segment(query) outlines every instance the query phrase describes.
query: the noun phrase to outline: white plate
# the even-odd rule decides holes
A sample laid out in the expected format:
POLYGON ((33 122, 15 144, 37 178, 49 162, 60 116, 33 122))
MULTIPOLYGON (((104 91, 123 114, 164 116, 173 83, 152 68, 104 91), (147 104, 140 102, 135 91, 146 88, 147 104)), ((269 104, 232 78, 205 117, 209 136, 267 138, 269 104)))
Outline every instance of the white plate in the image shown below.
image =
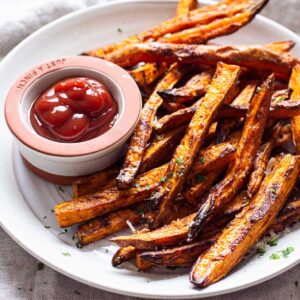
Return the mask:
MULTIPOLYGON (((146 273, 138 273, 131 264, 127 264, 122 270, 111 267, 110 263, 115 247, 104 240, 82 250, 76 248, 72 230, 65 234, 58 235, 61 231, 56 224, 51 208, 63 198, 70 198, 70 191, 61 192, 57 187, 38 178, 25 169, 17 151, 13 148, 12 137, 7 129, 2 112, 1 117, 0 188, 0 217, 1 225, 17 243, 34 256, 56 270, 70 277, 95 287, 118 293, 149 298, 189 298, 204 297, 227 293, 251 286, 275 276, 289 269, 300 261, 300 231, 296 229, 280 240, 278 246, 270 249, 263 257, 259 258, 255 255, 245 261, 228 276, 219 282, 203 290, 196 289, 189 283, 186 271, 175 272, 169 271, 146 273), (271 253, 287 247, 292 246, 296 249, 288 258, 274 261, 269 259, 271 253), (47 230, 44 225, 52 227, 47 230), (61 254, 68 252, 70 256, 61 254)), ((132 2, 113 2, 76 12, 51 23, 33 34, 16 47, 2 62, 0 68, 0 96, 2 110, 6 93, 13 81, 25 70, 35 65, 63 55, 73 55, 100 45, 117 41, 151 26, 173 15, 176 6, 176 2, 142 1, 132 2), (117 28, 122 28, 121 34, 117 28)), ((263 17, 258 17, 252 23, 233 35, 219 39, 218 42, 238 44, 260 44, 289 39, 299 42, 299 37, 285 28, 263 17)), ((294 53, 300 55, 299 45, 294 49, 294 53)))

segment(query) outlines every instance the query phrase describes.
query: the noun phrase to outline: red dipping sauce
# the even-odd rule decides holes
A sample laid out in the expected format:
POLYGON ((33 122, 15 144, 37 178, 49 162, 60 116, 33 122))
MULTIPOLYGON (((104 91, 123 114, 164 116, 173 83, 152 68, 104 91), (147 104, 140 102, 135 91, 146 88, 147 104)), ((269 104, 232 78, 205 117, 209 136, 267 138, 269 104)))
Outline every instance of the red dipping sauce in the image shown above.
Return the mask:
POLYGON ((46 91, 34 101, 30 111, 30 121, 33 128, 38 134, 48 139, 60 142, 79 142, 88 140, 100 136, 111 128, 114 124, 117 118, 118 112, 118 105, 104 84, 96 80, 84 77, 77 77, 64 79, 60 81, 46 91))

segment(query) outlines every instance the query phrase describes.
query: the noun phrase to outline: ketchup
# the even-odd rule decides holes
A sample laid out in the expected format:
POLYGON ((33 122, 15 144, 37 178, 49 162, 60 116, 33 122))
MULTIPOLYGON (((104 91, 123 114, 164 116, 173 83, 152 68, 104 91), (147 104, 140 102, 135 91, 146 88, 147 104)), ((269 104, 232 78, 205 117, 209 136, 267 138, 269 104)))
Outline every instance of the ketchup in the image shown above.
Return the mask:
POLYGON ((118 112, 118 107, 116 102, 104 84, 96 80, 84 77, 77 77, 64 79, 60 81, 51 87, 35 100, 30 111, 30 121, 33 128, 38 134, 48 139, 61 142, 80 142, 97 137, 109 130, 114 124, 117 118, 118 112))

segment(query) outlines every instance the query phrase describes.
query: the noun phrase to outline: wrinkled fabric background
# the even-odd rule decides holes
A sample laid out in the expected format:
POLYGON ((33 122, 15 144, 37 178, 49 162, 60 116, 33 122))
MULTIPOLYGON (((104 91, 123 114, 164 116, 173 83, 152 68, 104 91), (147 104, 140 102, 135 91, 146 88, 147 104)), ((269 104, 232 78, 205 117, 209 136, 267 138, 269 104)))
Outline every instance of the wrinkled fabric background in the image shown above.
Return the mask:
MULTIPOLYGON (((39 271, 38 261, 26 252, 19 246, 0 228, 0 299, 33 299, 37 300, 44 299, 90 299, 113 300, 127 300, 136 298, 121 296, 99 290, 80 283, 68 278, 45 266, 39 271)), ((0 58, 4 57, 11 49, 32 32, 53 20, 75 10, 99 3, 105 0, 0 0, 0 58)), ((281 276, 246 290, 223 296, 208 298, 212 300, 229 300, 233 299, 244 300, 286 300, 291 299, 300 300, 300 264, 281 276)), ((264 9, 263 14, 300 34, 300 0, 270 0, 269 5, 264 9)))

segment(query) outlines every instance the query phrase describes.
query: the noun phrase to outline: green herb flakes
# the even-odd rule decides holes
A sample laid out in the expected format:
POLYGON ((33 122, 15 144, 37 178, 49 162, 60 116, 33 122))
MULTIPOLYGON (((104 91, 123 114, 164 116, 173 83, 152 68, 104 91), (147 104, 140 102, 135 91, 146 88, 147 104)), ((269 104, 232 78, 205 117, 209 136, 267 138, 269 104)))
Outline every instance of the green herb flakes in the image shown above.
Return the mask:
POLYGON ((202 165, 205 161, 205 157, 200 157, 199 160, 199 161, 202 165))
POLYGON ((278 244, 278 238, 277 237, 273 237, 268 243, 268 245, 272 246, 271 247, 279 245, 278 244))
POLYGON ((72 255, 68 252, 62 252, 62 255, 68 257, 70 257, 72 255))
POLYGON ((119 28, 116 30, 120 33, 122 33, 122 29, 120 28, 119 28))
POLYGON ((287 258, 289 255, 290 254, 294 251, 294 247, 287 247, 286 249, 281 251, 281 253, 283 258, 287 258))
POLYGON ((206 177, 200 174, 197 174, 196 177, 196 182, 198 183, 202 183, 204 180, 205 178, 206 177))
POLYGON ((82 244, 78 241, 76 244, 76 246, 78 249, 82 249, 83 248, 82 244))
POLYGON ((43 269, 44 268, 44 264, 42 262, 38 262, 37 267, 37 269, 38 271, 43 269))
POLYGON ((275 260, 277 260, 281 258, 280 255, 279 255, 276 253, 272 253, 272 256, 271 254, 270 259, 275 260))
POLYGON ((57 186, 59 191, 63 193, 65 192, 65 191, 61 185, 59 185, 57 186))
POLYGON ((166 181, 167 177, 166 179, 166 176, 163 176, 160 181, 161 183, 162 181, 162 183, 166 181))

